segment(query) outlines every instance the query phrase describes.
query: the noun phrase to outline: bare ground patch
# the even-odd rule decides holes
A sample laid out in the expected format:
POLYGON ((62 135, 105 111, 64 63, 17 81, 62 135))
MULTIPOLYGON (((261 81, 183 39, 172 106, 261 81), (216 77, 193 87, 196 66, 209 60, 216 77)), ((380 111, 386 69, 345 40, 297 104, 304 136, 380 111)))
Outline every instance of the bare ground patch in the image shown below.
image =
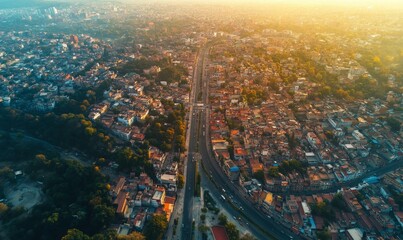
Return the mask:
POLYGON ((42 193, 40 185, 36 183, 32 182, 21 182, 23 183, 18 183, 14 185, 10 186, 7 187, 5 193, 7 199, 9 203, 11 203, 13 207, 23 207, 28 210, 32 208, 34 206, 42 201, 43 197, 43 193, 42 193))

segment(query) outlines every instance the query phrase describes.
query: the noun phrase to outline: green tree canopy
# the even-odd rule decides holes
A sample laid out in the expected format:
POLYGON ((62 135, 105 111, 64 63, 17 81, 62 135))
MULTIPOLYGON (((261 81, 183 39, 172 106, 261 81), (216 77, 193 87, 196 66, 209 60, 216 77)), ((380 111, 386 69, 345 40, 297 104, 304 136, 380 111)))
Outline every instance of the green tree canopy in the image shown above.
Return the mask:
POLYGON ((146 239, 145 236, 138 232, 134 232, 136 231, 133 232, 126 236, 119 235, 117 238, 117 240, 144 240, 146 239))
POLYGON ((261 184, 265 184, 266 180, 265 182, 265 178, 264 171, 262 170, 260 170, 258 171, 253 174, 254 178, 256 178, 261 184))
POLYGON ((62 236, 62 240, 91 240, 91 238, 90 237, 79 230, 77 229, 69 229, 67 233, 63 238, 62 236))
POLYGON ((144 232, 144 234, 147 240, 161 240, 165 232, 168 225, 168 222, 165 215, 159 214, 155 214, 145 227, 144 232))
POLYGON ((397 132, 399 132, 401 127, 401 125, 400 121, 395 118, 391 117, 390 117, 386 119, 386 121, 390 127, 392 131, 397 132))

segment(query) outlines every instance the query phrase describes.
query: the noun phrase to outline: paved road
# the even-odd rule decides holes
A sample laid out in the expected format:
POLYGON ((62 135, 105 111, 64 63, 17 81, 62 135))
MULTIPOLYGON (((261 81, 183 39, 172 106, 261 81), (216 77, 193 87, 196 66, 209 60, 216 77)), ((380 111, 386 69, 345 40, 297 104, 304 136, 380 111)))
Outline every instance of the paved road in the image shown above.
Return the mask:
POLYGON ((190 131, 188 144, 187 149, 188 153, 186 167, 186 179, 184 199, 182 222, 183 226, 181 235, 183 239, 192 239, 193 206, 193 202, 195 182, 195 170, 196 162, 194 162, 195 158, 195 155, 198 151, 198 140, 196 136, 198 136, 200 129, 199 127, 200 109, 194 105, 196 105, 198 96, 201 89, 199 87, 201 78, 202 70, 201 66, 203 65, 204 55, 207 53, 202 49, 199 54, 197 61, 197 65, 195 66, 192 86, 192 90, 190 98, 190 105, 189 127, 188 131, 190 131))

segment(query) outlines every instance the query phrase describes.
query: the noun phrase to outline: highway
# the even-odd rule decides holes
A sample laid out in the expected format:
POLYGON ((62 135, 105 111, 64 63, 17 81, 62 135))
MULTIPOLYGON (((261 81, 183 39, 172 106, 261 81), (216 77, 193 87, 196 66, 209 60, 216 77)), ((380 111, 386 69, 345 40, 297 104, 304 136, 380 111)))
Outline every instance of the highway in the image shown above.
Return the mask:
POLYGON ((182 221, 183 225, 181 230, 182 232, 182 239, 192 239, 192 226, 193 218, 192 214, 193 210, 193 200, 195 189, 195 170, 196 162, 194 161, 195 155, 198 151, 198 139, 195 137, 198 136, 200 131, 199 126, 200 110, 196 107, 197 99, 199 95, 199 91, 201 90, 198 86, 200 85, 199 81, 201 80, 202 68, 198 67, 203 65, 205 51, 203 49, 199 54, 197 60, 197 65, 195 66, 191 93, 190 98, 189 125, 188 131, 190 131, 188 140, 187 145, 187 152, 186 165, 185 169, 186 173, 185 189, 183 211, 182 221))

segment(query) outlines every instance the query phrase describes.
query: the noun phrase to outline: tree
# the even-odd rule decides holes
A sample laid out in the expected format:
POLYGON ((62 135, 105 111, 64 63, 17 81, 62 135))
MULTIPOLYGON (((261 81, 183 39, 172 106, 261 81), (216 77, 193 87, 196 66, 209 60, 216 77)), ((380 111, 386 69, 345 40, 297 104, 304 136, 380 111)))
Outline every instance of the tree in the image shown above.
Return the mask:
POLYGON ((239 240, 239 233, 240 235, 239 231, 233 223, 229 222, 225 225, 225 226, 229 239, 230 240, 239 240))
POLYGON ((279 176, 279 171, 278 167, 269 167, 268 170, 268 176, 273 177, 279 177, 280 175, 279 176))
POLYGON ((248 233, 244 234, 240 239, 241 240, 255 240, 257 239, 250 234, 248 233))
POLYGON ((306 173, 306 169, 303 164, 299 161, 295 160, 291 160, 289 161, 284 161, 280 164, 279 168, 279 172, 280 172, 285 175, 294 171, 298 172, 302 174, 306 173))
POLYGON ((379 56, 374 56, 373 59, 373 63, 378 65, 381 64, 381 60, 379 56))
POLYGON ((8 180, 12 180, 14 176, 12 169, 6 166, 2 168, 0 168, 0 179, 2 182, 8 180))
POLYGON ((324 218, 329 221, 333 221, 335 216, 334 210, 330 207, 327 201, 323 201, 323 202, 313 204, 312 206, 311 204, 312 214, 315 215, 320 216, 324 218))
POLYGON ((218 217, 219 223, 219 224, 224 226, 225 225, 227 224, 228 220, 226 216, 222 213, 220 213, 218 217))
POLYGON ((341 193, 337 193, 334 197, 331 202, 331 205, 341 210, 345 210, 345 212, 348 208, 347 205, 344 200, 341 193))
POLYGON ((199 225, 198 230, 203 233, 207 232, 209 229, 206 225, 199 225))
POLYGON ((62 240, 91 240, 90 237, 79 230, 77 229, 69 229, 64 237, 62 237, 62 240))
POLYGON ((178 175, 178 181, 177 179, 178 183, 178 189, 182 189, 184 186, 185 181, 184 180, 184 176, 181 174, 178 175))
POLYGON ((183 72, 176 66, 169 66, 161 70, 158 74, 157 80, 160 81, 166 81, 169 83, 175 82, 179 82, 179 81, 183 75, 183 72))
MULTIPOLYGON (((91 240, 118 240, 118 235, 115 229, 107 229, 107 230, 101 233, 96 234, 91 237, 91 240)), ((141 240, 143 240, 142 238, 141 240)))
POLYGON ((318 231, 317 234, 316 233, 318 239, 321 240, 327 240, 331 239, 331 236, 329 231, 327 230, 321 230, 323 231, 318 231))
POLYGON ((7 209, 9 209, 7 205, 3 203, 0 203, 0 216, 1 216, 9 210, 7 209))
POLYGON ((391 117, 390 117, 386 119, 386 121, 391 128, 391 130, 395 132, 399 132, 401 127, 401 125, 400 121, 395 118, 391 117))
POLYGON ((159 214, 155 214, 145 227, 144 234, 145 235, 147 240, 161 240, 165 232, 168 225, 168 223, 165 215, 159 214))
POLYGON ((263 170, 260 170, 258 171, 253 174, 254 178, 258 179, 257 180, 263 184, 265 183, 265 179, 264 172, 263 170))
POLYGON ((117 238, 117 240, 144 240, 146 239, 145 236, 138 232, 132 232, 132 233, 126 236, 119 235, 117 238))
POLYGON ((104 228, 108 227, 111 222, 113 219, 115 212, 114 208, 108 206, 104 204, 98 204, 100 205, 96 205, 93 210, 93 219, 92 223, 95 229, 96 228, 100 228, 98 227, 104 228))

